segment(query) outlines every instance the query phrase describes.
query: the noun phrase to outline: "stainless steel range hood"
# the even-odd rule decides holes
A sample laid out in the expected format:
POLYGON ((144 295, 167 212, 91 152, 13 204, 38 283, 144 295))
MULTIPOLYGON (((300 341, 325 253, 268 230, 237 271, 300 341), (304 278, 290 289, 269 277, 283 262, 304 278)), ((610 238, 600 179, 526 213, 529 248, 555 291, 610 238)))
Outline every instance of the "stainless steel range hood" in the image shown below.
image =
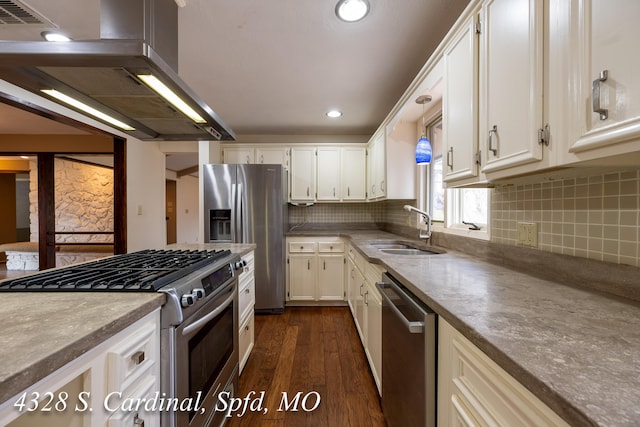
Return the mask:
POLYGON ((219 116, 180 79, 177 72, 178 7, 173 0, 100 0, 100 39, 67 42, 19 41, 0 42, 0 78, 43 96, 42 89, 54 89, 74 98, 127 124, 135 129, 126 133, 143 140, 234 140, 235 135, 219 116), (204 123, 195 123, 140 80, 138 74, 152 74, 167 86, 203 118, 204 123))

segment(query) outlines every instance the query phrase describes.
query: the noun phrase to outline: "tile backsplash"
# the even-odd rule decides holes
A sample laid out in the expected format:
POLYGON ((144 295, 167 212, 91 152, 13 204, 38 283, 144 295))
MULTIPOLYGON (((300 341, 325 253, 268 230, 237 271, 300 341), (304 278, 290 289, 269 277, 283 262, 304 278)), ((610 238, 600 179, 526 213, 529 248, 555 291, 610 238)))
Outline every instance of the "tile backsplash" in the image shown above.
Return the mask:
POLYGON ((640 266, 640 170, 633 170, 521 185, 499 185, 494 189, 491 202, 491 242, 517 245, 517 222, 532 222, 537 224, 539 250, 621 264, 640 266))
POLYGON ((378 224, 381 228, 385 222, 400 225, 411 225, 415 227, 415 215, 411 215, 402 209, 404 204, 415 204, 415 200, 392 200, 387 201, 368 203, 323 203, 305 207, 289 205, 288 211, 290 227, 300 224, 315 223, 371 223, 378 224), (408 223, 407 221, 413 221, 413 224, 408 223))

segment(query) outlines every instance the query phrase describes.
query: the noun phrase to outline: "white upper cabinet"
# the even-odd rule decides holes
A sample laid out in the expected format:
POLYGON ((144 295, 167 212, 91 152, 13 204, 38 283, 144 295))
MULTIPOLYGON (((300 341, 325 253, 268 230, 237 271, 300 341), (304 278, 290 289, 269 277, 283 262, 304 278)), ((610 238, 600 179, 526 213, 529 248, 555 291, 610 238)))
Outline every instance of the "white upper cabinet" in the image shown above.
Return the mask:
POLYGON ((338 147, 317 147, 317 195, 316 197, 318 201, 339 201, 341 197, 340 191, 341 189, 340 183, 341 171, 341 149, 338 147))
POLYGON ((254 156, 254 151, 253 147, 222 147, 222 162, 228 164, 251 164, 255 163, 254 156))
POLYGON ((289 168, 289 147, 257 147, 255 151, 256 151, 256 163, 263 164, 279 164, 283 166, 287 171, 289 168))
POLYGON ((292 201, 297 201, 310 202, 315 201, 316 175, 316 146, 311 147, 291 147, 291 175, 290 182, 291 186, 290 191, 292 201))
POLYGON ((346 201, 364 201, 366 198, 366 149, 363 147, 344 147, 342 150, 342 174, 341 178, 342 194, 342 199, 346 201))
POLYGON ((571 99, 571 130, 569 151, 581 159, 598 158, 640 150, 640 57, 637 53, 640 39, 640 26, 637 21, 640 16, 640 2, 636 0, 621 0, 613 2, 604 0, 572 0, 572 45, 570 50, 572 66, 571 87, 576 89, 571 99))
POLYGON ((480 19, 481 26, 480 71, 480 138, 485 138, 486 144, 483 154, 482 171, 487 173, 542 160, 544 146, 539 143, 539 130, 543 125, 543 0, 487 0, 482 3, 480 19))
POLYGON ((370 201, 384 197, 385 193, 384 189, 385 187, 385 137, 384 128, 375 134, 370 141, 368 147, 367 170, 368 195, 367 197, 370 201))
POLYGON ((451 182, 478 176, 479 162, 477 156, 480 151, 478 137, 478 57, 479 35, 477 31, 478 15, 474 14, 468 17, 460 30, 455 35, 444 50, 443 132, 444 146, 443 154, 444 158, 443 169, 445 182, 451 182))

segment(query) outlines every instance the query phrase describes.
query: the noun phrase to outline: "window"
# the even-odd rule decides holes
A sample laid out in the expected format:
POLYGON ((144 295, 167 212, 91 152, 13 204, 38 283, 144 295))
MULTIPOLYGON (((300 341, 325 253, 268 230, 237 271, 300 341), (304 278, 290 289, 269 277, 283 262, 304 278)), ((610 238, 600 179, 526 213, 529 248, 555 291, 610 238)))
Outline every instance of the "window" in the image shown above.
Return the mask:
POLYGON ((478 238, 488 239, 490 190, 486 188, 471 188, 449 189, 445 191, 443 183, 443 157, 442 120, 441 115, 426 126, 426 133, 432 144, 433 159, 430 165, 426 168, 421 179, 424 183, 423 202, 423 207, 430 214, 434 223, 442 222, 442 231, 455 233, 478 238), (471 226, 463 223, 476 224, 480 230, 469 231, 471 226))

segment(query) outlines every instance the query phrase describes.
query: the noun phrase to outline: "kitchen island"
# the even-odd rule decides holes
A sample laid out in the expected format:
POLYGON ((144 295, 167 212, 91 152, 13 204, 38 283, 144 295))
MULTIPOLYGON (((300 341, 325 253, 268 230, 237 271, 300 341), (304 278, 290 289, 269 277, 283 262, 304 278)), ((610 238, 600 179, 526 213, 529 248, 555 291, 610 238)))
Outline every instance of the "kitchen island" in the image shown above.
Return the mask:
MULTIPOLYGON (((3 292, 0 296, 0 314, 3 320, 3 328, 0 334, 0 357, 3 362, 0 373, 0 410, 12 407, 14 398, 40 381, 45 380, 89 353, 126 329, 158 310, 165 302, 165 294, 158 292, 99 292, 3 292)), ((223 244, 193 245, 187 249, 228 249, 242 256, 254 249, 254 245, 223 244)), ((95 384, 101 379, 93 378, 95 384)), ((175 245, 170 249, 177 249, 175 245)))
POLYGON ((507 372, 571 425, 638 425, 640 421, 637 404, 640 400, 640 364, 637 357, 640 352, 640 308, 637 302, 532 276, 449 249, 445 253, 434 255, 408 256, 385 254, 371 244, 372 242, 410 240, 393 234, 379 231, 339 230, 298 230, 287 235, 294 236, 338 235, 350 239, 351 243, 369 262, 379 264, 439 315, 507 372))

